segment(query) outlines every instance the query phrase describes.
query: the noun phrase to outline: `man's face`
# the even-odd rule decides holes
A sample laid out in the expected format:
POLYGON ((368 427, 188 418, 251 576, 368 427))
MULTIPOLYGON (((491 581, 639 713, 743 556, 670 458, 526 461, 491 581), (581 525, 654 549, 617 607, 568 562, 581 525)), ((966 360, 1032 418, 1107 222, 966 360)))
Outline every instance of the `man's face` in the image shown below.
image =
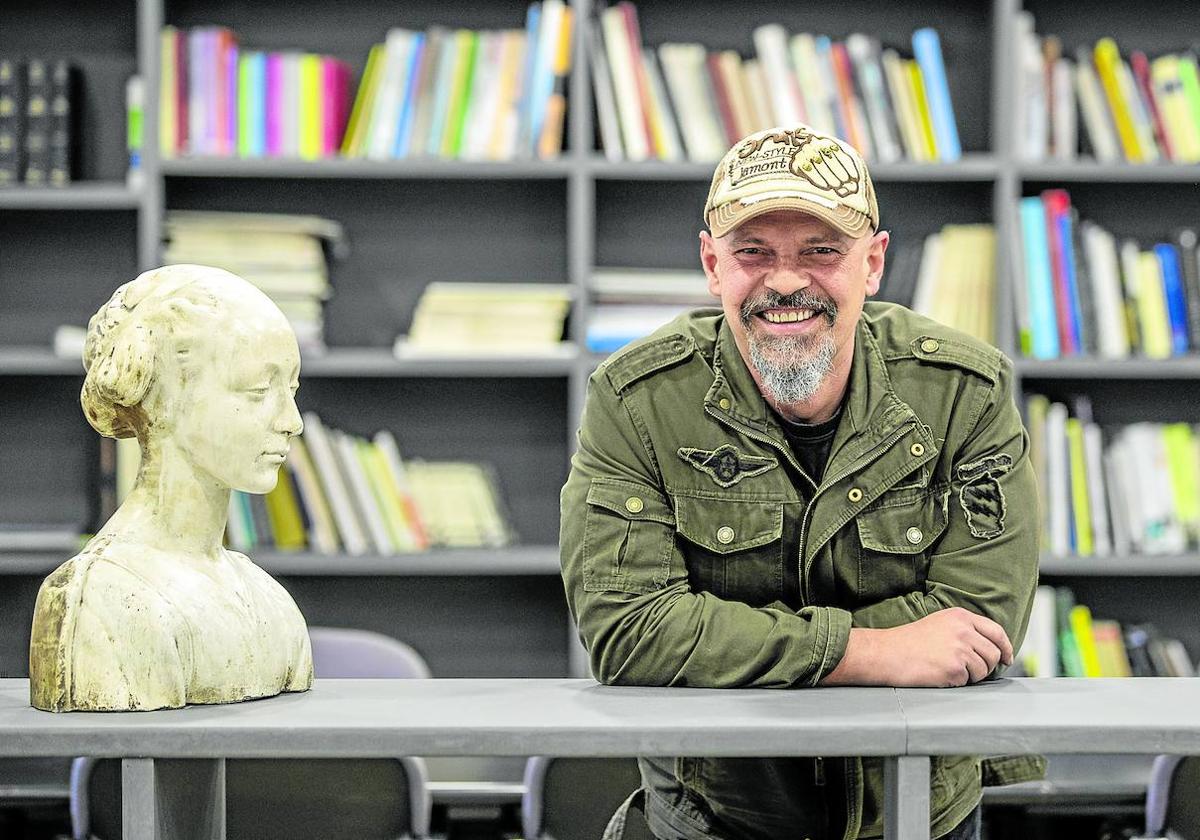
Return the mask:
POLYGON ((779 403, 788 405, 807 402, 831 376, 847 377, 853 355, 855 329, 865 298, 878 292, 888 240, 887 231, 854 239, 814 217, 797 211, 779 210, 751 219, 717 240, 701 232, 701 257, 710 292, 719 298, 739 349, 763 391, 779 403))

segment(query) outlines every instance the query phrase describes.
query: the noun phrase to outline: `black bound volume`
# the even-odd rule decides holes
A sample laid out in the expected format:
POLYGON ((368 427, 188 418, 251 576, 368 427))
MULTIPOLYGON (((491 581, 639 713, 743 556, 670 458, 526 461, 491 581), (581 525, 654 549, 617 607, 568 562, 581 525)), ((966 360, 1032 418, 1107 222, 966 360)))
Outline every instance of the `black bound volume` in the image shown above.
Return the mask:
POLYGON ((0 187, 9 186, 19 183, 23 175, 24 151, 23 134, 25 103, 24 90, 25 86, 24 69, 21 63, 13 58, 0 56, 0 187))
POLYGON ((27 93, 25 135, 25 163, 24 182, 30 185, 46 185, 49 181, 50 157, 50 100, 52 95, 49 69, 45 60, 31 59, 27 66, 27 93))
POLYGON ((50 113, 49 126, 49 183, 54 186, 64 186, 71 181, 76 134, 74 130, 75 72, 71 64, 64 60, 55 61, 51 68, 51 96, 49 102, 50 113))

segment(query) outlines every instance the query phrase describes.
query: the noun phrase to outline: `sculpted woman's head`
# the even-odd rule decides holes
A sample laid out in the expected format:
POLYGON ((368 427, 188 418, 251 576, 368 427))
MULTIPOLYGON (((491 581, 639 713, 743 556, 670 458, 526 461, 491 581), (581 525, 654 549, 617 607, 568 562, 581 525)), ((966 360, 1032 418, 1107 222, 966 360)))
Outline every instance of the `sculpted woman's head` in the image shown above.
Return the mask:
POLYGON ((266 493, 274 486, 291 438, 302 429, 294 398, 301 363, 294 333, 276 305, 254 286, 229 272, 204 266, 174 265, 151 270, 120 287, 89 323, 84 352, 86 375, 81 400, 88 422, 103 435, 120 438, 137 436, 145 454, 173 446, 196 468, 224 486, 255 493, 266 493))

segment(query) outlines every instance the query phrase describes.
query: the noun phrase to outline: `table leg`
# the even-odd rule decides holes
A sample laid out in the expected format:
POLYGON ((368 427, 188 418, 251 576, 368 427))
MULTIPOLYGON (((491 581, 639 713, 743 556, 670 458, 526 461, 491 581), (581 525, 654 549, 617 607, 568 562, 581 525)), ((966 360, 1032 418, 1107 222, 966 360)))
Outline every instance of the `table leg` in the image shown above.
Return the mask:
POLYGON ((123 826, 125 840, 225 840, 225 763, 223 759, 123 759, 122 764, 123 826))
POLYGON ((930 807, 929 803, 930 759, 926 756, 895 756, 885 759, 885 789, 884 840, 930 840, 930 807))

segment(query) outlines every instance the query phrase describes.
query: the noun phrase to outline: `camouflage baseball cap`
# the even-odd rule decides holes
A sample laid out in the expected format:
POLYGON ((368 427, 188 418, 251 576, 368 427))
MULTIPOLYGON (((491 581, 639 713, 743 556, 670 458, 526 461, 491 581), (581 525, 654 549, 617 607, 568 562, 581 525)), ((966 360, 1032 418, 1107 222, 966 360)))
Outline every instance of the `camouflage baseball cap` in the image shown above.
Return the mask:
POLYGON ((714 173, 704 212, 706 222, 713 236, 719 238, 749 219, 779 209, 797 210, 816 216, 855 239, 878 227, 879 216, 874 189, 864 161, 857 151, 847 143, 799 123, 791 127, 776 127, 752 134, 739 141, 727 152, 714 173))

